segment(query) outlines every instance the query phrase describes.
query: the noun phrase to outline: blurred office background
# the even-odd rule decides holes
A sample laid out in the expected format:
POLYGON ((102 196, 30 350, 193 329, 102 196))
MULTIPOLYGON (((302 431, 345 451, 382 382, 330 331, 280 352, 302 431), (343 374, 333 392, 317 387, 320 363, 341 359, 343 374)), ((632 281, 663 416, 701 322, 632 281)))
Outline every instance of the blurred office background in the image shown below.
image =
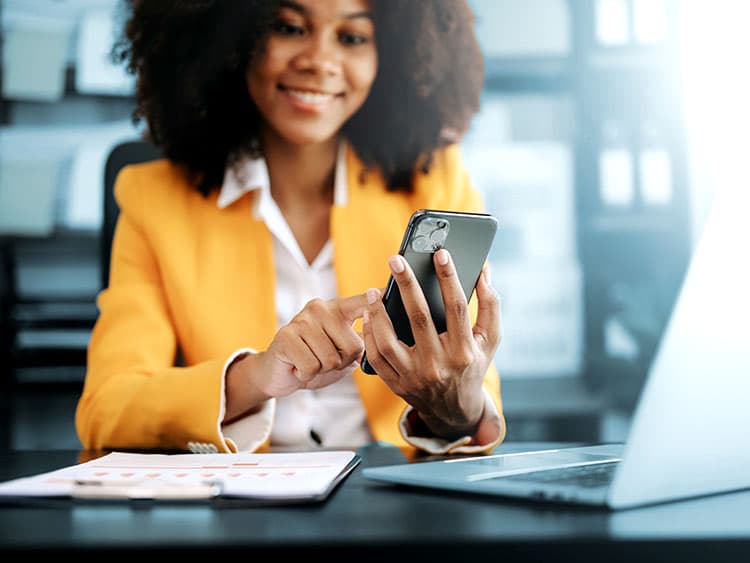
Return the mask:
MULTIPOLYGON (((632 411, 713 196, 717 189, 748 189, 747 158, 750 90, 746 57, 750 47, 744 27, 750 19, 750 3, 740 0, 471 0, 486 61, 486 82, 481 111, 463 142, 465 157, 474 181, 502 223, 492 252, 493 280, 502 298, 504 337, 496 358, 501 373, 509 440, 623 440, 632 411)), ((95 297, 101 286, 105 161, 115 145, 138 137, 140 131, 131 121, 134 79, 107 59, 122 16, 117 0, 4 0, 0 6, 2 18, 2 100, 0 109, 0 372, 2 376, 2 448, 79 448, 73 425, 74 407, 82 386, 88 337, 96 315, 95 297)))

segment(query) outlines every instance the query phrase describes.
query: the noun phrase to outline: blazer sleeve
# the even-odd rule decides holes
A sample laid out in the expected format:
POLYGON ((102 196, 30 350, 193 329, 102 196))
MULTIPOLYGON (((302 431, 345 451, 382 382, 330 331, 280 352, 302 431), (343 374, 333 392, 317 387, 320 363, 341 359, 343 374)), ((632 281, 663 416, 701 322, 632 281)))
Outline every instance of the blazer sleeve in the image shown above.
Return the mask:
POLYGON ((141 199, 141 176, 134 167, 125 167, 119 175, 115 187, 115 196, 121 209, 113 240, 109 286, 98 295, 99 315, 94 327, 88 349, 87 371, 82 395, 77 406, 75 423, 79 439, 85 449, 166 449, 208 451, 233 451, 233 444, 224 440, 219 427, 224 414, 224 381, 222 374, 226 359, 213 360, 188 367, 174 367, 177 340, 156 257, 144 232, 144 225, 149 216, 141 199))

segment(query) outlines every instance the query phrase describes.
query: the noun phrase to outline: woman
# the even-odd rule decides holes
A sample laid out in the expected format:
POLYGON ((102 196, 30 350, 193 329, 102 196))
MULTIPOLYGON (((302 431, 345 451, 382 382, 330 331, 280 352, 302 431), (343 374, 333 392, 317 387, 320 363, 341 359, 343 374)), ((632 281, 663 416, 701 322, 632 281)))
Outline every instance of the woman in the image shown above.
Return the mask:
POLYGON ((484 70, 469 8, 463 0, 410 1, 324 0, 135 2, 119 54, 138 78, 136 117, 146 117, 151 138, 165 152, 164 160, 124 168, 114 189, 121 212, 113 243, 109 286, 99 297, 100 316, 91 337, 85 386, 76 413, 77 430, 84 448, 188 449, 192 451, 256 451, 269 447, 355 447, 376 439, 435 453, 490 452, 505 436, 498 376, 492 361, 499 342, 499 305, 485 268, 468 307, 446 250, 434 254, 443 294, 451 300, 452 329, 439 335, 424 312, 424 298, 407 264, 395 253, 411 212, 419 208, 481 211, 482 200, 470 181, 456 144, 478 108, 484 70), (380 300, 380 289, 391 273, 399 285, 410 319, 421 320, 413 348, 398 342, 380 300), (357 366, 365 349, 379 376, 364 375, 357 366))

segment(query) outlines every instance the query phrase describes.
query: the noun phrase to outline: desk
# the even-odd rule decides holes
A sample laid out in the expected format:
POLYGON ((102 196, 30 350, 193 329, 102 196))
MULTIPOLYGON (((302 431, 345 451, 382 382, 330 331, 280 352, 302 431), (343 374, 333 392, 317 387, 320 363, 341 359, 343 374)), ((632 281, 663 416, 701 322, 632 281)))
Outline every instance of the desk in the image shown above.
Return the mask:
MULTIPOLYGON (((676 561, 746 561, 750 550, 750 491, 709 497, 615 513, 586 508, 541 505, 419 490, 394 489, 365 480, 360 473, 363 467, 403 462, 407 459, 398 448, 373 445, 362 449, 363 462, 322 505, 217 508, 209 505, 95 505, 56 500, 21 503, 0 502, 0 550, 3 560, 10 561, 5 555, 60 552, 77 556, 130 552, 132 556, 151 549, 164 554, 201 552, 199 556, 218 558, 240 555, 254 557, 300 557, 321 556, 328 560, 356 561, 398 557, 405 560, 464 561, 483 555, 493 562, 532 561, 627 561, 633 563, 676 561)), ((0 476, 2 480, 47 471, 78 462, 79 451, 20 451, 0 454, 0 476)), ((552 446, 548 444, 501 444, 502 452, 552 446)))

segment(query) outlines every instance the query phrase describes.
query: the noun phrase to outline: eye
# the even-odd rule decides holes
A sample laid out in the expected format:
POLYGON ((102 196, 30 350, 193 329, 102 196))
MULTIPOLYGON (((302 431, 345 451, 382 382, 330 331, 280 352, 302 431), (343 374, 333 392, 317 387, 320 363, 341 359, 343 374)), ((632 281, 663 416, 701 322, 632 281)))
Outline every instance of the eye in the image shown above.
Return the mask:
POLYGON ((279 20, 273 24, 273 31, 281 35, 290 36, 299 36, 304 35, 305 31, 303 27, 283 20, 279 20))
POLYGON ((360 34, 348 33, 340 33, 339 36, 339 40, 342 44, 350 46, 354 46, 364 44, 369 42, 369 37, 360 34))

